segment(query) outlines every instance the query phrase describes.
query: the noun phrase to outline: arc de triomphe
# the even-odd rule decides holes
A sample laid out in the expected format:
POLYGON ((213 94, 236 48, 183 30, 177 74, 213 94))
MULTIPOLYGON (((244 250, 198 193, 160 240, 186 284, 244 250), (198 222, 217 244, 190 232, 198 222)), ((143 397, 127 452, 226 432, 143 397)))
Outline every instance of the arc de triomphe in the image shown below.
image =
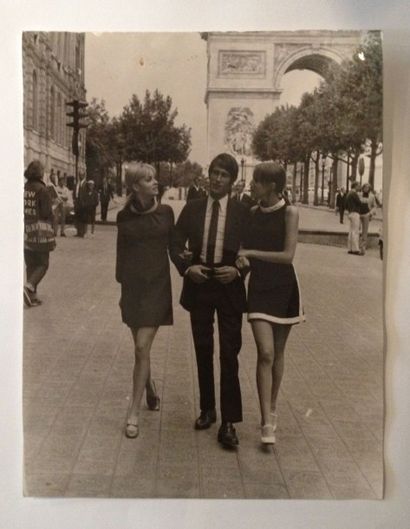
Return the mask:
POLYGON ((202 38, 207 41, 207 56, 208 60, 207 85, 205 100, 207 107, 207 135, 208 161, 220 152, 230 152, 239 160, 244 159, 247 166, 253 166, 255 162, 251 150, 252 132, 262 119, 280 104, 282 78, 287 72, 298 69, 305 69, 313 71, 323 76, 330 62, 341 64, 343 59, 351 58, 365 32, 359 31, 325 31, 306 31, 236 32, 214 32, 202 33, 202 38))

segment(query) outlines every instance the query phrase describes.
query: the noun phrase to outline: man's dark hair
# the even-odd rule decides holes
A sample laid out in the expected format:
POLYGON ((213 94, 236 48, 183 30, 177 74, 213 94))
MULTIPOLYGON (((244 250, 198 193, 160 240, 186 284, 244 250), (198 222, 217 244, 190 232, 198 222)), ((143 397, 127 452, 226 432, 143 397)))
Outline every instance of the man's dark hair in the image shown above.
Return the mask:
POLYGON ((265 162, 257 165, 254 170, 253 175, 254 180, 263 184, 275 183, 276 186, 275 191, 278 193, 282 193, 285 187, 286 183, 286 173, 284 169, 280 164, 273 162, 265 162))
POLYGON ((234 157, 229 154, 225 153, 221 153, 214 158, 211 162, 209 167, 208 174, 210 176, 212 171, 216 167, 223 169, 229 173, 231 177, 231 184, 236 180, 238 175, 239 169, 238 165, 234 157))

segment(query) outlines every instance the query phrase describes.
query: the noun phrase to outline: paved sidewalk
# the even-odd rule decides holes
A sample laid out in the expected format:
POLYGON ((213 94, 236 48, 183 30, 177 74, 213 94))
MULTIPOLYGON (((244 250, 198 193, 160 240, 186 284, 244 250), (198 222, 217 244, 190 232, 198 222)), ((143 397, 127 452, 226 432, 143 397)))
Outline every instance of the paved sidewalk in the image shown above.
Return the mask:
POLYGON ((118 305, 119 287, 114 280, 115 244, 116 229, 111 226, 97 226, 94 239, 67 238, 58 240, 58 247, 51 257, 50 269, 39 290, 44 305, 24 310, 24 410, 26 494, 37 496, 253 498, 380 498, 382 494, 382 444, 383 380, 382 323, 382 265, 375 250, 363 257, 349 256, 343 249, 326 246, 302 244, 298 245, 296 262, 308 321, 292 329, 287 349, 286 371, 280 395, 277 443, 273 449, 263 450, 259 443, 259 417, 255 378, 256 352, 249 325, 244 321, 240 371, 245 419, 237 428, 241 444, 237 452, 224 451, 216 441, 217 425, 206 431, 194 431, 193 422, 198 412, 198 395, 195 362, 188 315, 177 303, 182 281, 172 268, 175 326, 161 328, 152 349, 152 369, 161 397, 161 412, 151 412, 142 406, 140 438, 132 440, 125 438, 123 430, 130 398, 133 353, 131 333, 121 321, 118 305))

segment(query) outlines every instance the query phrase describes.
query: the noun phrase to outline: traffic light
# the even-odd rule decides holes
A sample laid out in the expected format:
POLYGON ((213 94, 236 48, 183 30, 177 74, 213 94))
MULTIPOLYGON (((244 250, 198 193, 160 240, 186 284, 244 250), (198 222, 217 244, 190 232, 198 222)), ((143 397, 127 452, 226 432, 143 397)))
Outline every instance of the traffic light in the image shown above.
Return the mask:
POLYGON ((89 105, 86 102, 78 100, 73 100, 65 104, 69 107, 72 107, 72 111, 66 113, 67 116, 73 119, 73 121, 66 124, 69 127, 73 128, 72 146, 73 154, 78 157, 79 151, 79 132, 81 128, 86 128, 89 124, 79 121, 88 117, 88 113, 83 110, 89 105))
POLYGON ((72 107, 72 111, 66 113, 67 116, 73 118, 73 121, 71 123, 67 123, 67 126, 73 127, 74 132, 78 132, 81 128, 85 128, 89 125, 87 123, 83 123, 79 120, 89 117, 88 116, 87 112, 82 111, 89 105, 85 101, 74 100, 66 103, 67 106, 72 107))

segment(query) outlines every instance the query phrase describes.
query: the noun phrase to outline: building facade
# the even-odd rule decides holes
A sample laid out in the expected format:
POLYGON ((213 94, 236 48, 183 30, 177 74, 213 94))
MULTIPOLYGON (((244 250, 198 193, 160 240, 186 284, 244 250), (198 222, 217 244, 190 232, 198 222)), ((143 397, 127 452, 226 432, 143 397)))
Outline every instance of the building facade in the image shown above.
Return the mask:
MULTIPOLYGON (((24 113, 24 158, 25 168, 33 159, 39 159, 45 166, 46 180, 52 169, 56 175, 64 175, 71 184, 75 173, 75 158, 72 152, 72 128, 66 126, 67 121, 72 121, 65 114, 70 110, 65 104, 74 99, 86 100, 86 93, 84 82, 84 57, 85 35, 81 33, 57 32, 23 32, 23 53, 24 113)), ((79 168, 85 168, 85 130, 80 132, 80 145, 79 168)))

